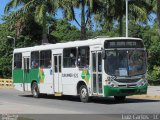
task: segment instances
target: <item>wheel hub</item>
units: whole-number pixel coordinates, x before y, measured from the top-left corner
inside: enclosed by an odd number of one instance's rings
[[[87,91],[84,87],[81,91],[82,98],[86,98],[87,92]]]
[[[33,91],[34,96],[38,95],[37,94],[37,88],[35,87]]]

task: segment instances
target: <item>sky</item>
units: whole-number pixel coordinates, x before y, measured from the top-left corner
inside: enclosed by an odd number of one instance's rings
[[[1,19],[1,15],[4,15],[4,9],[6,5],[10,0],[1,0],[0,5],[0,17]],[[2,22],[0,19],[0,23]]]

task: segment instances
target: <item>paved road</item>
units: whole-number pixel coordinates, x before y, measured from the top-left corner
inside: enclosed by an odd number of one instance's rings
[[[156,99],[138,99],[128,98],[126,102],[124,103],[116,103],[113,98],[95,98],[89,103],[82,103],[80,102],[78,97],[68,96],[59,97],[49,96],[45,96],[38,99],[32,97],[30,93],[25,93],[12,89],[0,89],[0,113],[5,114],[5,113],[22,114],[134,114],[138,113],[139,114],[156,113],[160,113],[160,100]]]

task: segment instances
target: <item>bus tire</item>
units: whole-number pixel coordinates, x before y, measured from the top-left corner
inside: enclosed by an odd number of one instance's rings
[[[80,98],[81,102],[85,103],[88,102],[89,102],[89,97],[88,90],[86,85],[82,85],[79,90]]]
[[[114,96],[115,101],[118,102],[125,102],[126,98],[126,96]]]
[[[38,85],[36,82],[34,82],[31,89],[32,94],[34,98],[39,98],[40,96]]]

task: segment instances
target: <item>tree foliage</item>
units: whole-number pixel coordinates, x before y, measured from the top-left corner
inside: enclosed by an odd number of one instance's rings
[[[57,20],[56,23],[55,27],[51,33],[51,34],[55,39],[57,42],[63,42],[72,41],[80,39],[80,32],[75,26],[71,26],[71,24],[70,24],[65,20]]]
[[[0,77],[4,77],[5,78],[11,77],[12,63],[12,53],[13,49],[12,40],[6,38],[8,37],[5,37],[12,34],[13,36],[13,32],[8,31],[8,27],[10,27],[6,24],[0,24],[0,57],[1,55],[0,60]]]
[[[24,23],[26,26],[26,20],[28,20],[29,21],[31,17],[29,16],[33,16],[35,18],[34,20],[42,26],[43,30],[42,39],[42,43],[48,43],[47,33],[48,31],[47,17],[50,15],[54,15],[57,7],[58,7],[58,0],[32,0],[28,1],[24,0],[12,0],[6,5],[5,10],[5,12],[7,12],[12,8],[14,8],[20,5],[22,5],[23,6],[14,13],[12,18],[15,19],[13,18],[17,18],[19,19],[16,24],[17,24],[21,29]]]

